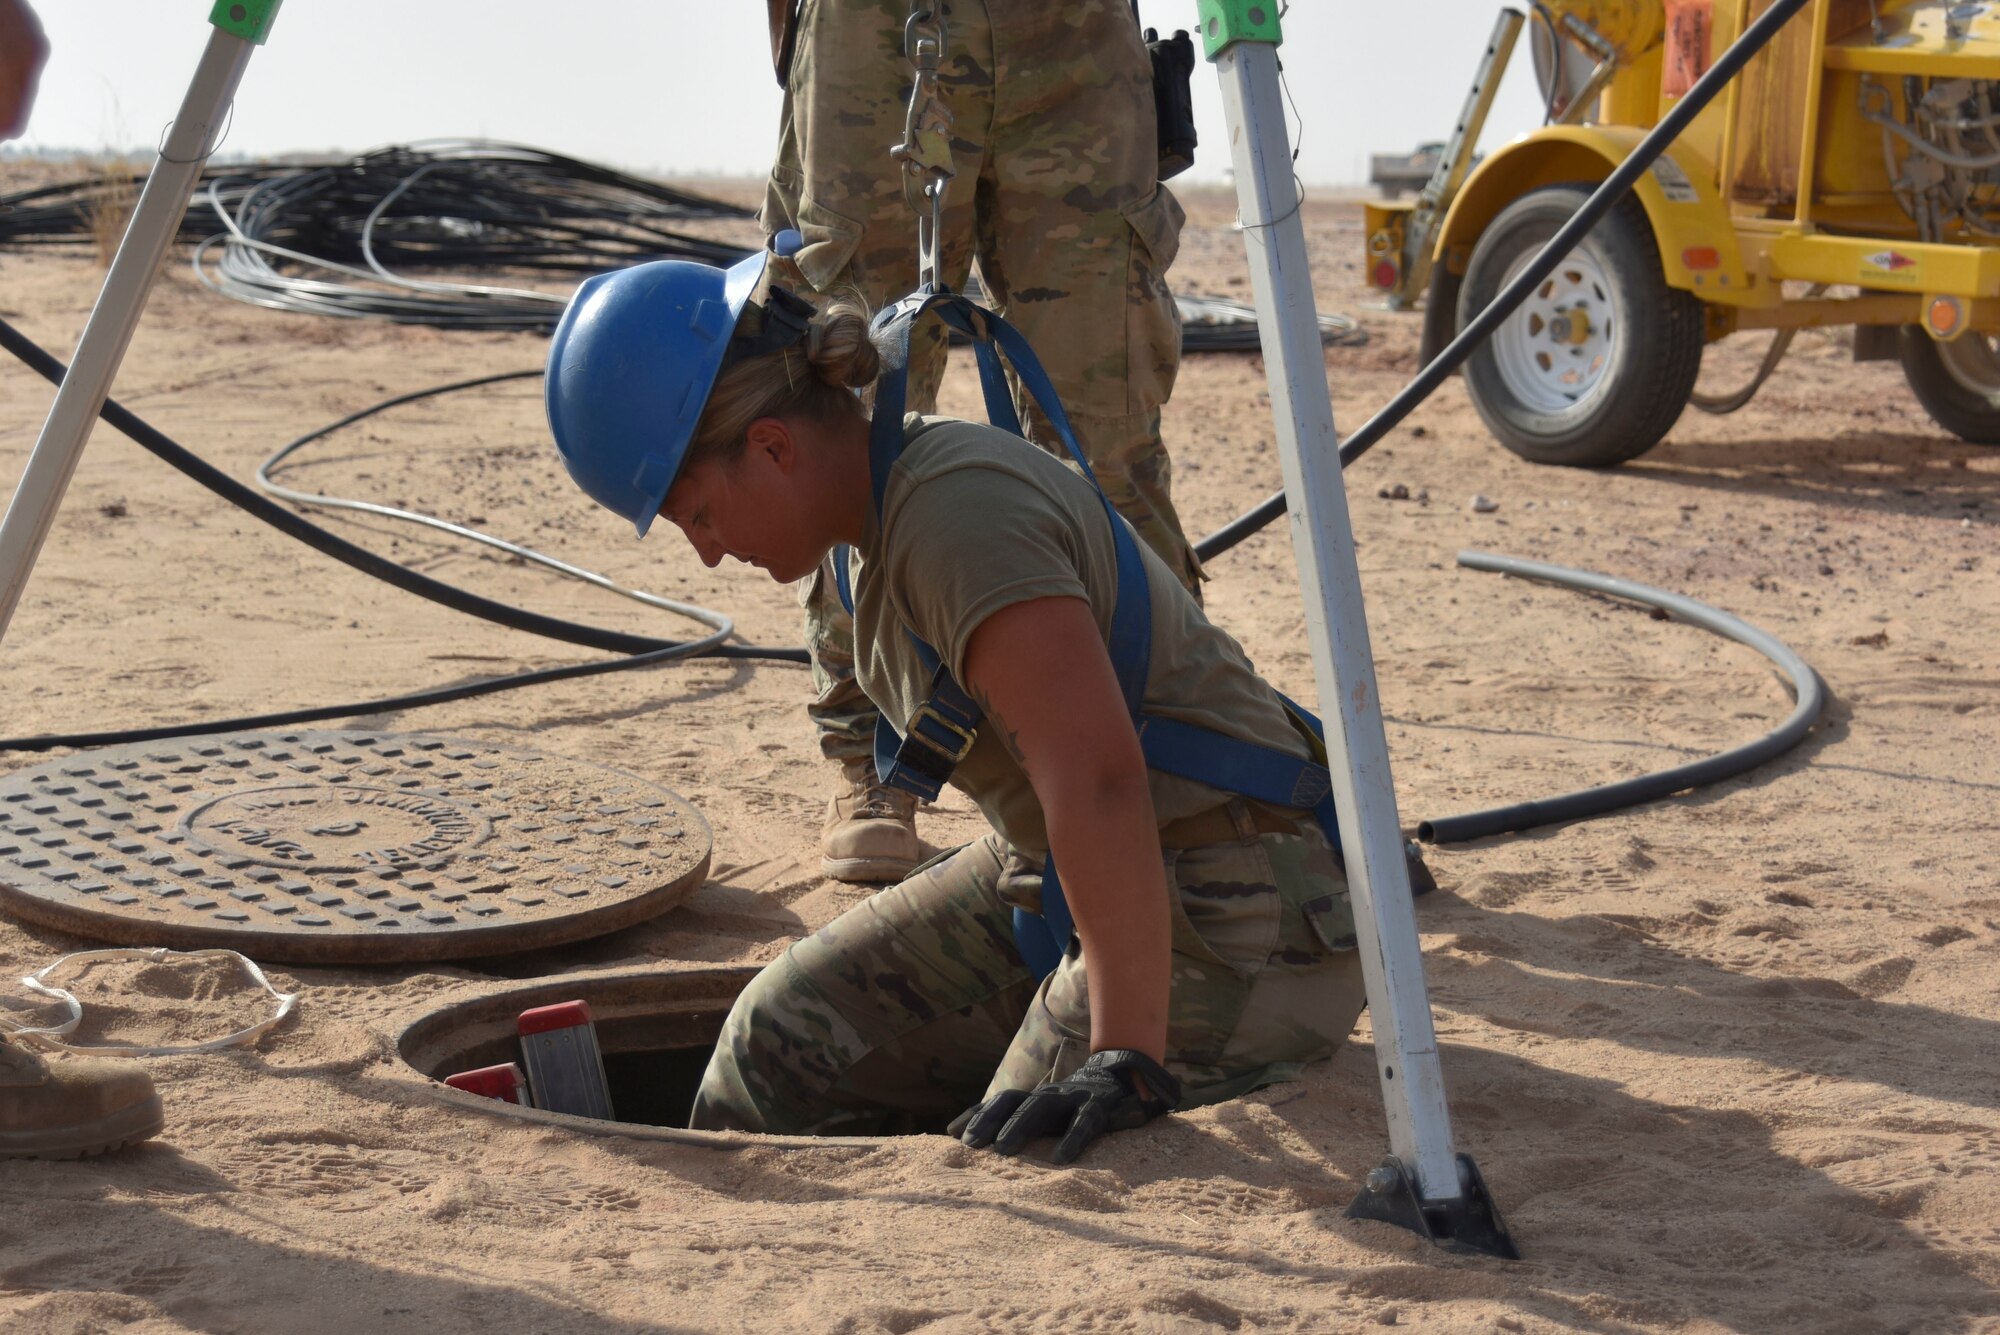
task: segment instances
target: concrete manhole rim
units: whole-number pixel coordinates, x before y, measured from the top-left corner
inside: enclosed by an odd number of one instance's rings
[[[475,958],[569,944],[636,924],[672,909],[707,878],[713,834],[698,808],[650,779],[604,764],[449,734],[300,729],[250,731],[88,750],[0,775],[0,909],[20,920],[119,945],[238,949],[268,963],[393,964]],[[311,837],[283,827],[285,807],[295,808]],[[241,820],[246,803],[264,813],[256,826]]]
[[[845,1148],[878,1149],[909,1141],[908,1136],[809,1136],[702,1130],[644,1123],[587,1118],[509,1103],[448,1086],[416,1065],[412,1054],[457,1025],[470,1022],[477,1013],[506,998],[514,1011],[623,987],[647,989],[751,977],[764,965],[700,965],[687,967],[648,967],[477,984],[428,999],[421,1013],[403,1022],[393,1035],[397,1078],[450,1106],[507,1121],[599,1137],[616,1137],[663,1142],[716,1151],[737,1151],[760,1148],[790,1151]]]

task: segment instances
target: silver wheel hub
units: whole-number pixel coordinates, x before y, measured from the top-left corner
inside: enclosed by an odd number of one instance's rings
[[[2000,352],[1996,352],[1994,338],[1970,330],[1954,341],[1937,343],[1941,363],[1952,379],[1965,389],[1984,398],[1992,406],[2000,409]]]
[[[1585,411],[1604,385],[1623,322],[1611,284],[1596,257],[1581,249],[1572,252],[1495,332],[1490,343],[1496,369],[1510,394],[1531,411],[1553,415]],[[1536,252],[1529,251],[1508,267],[1502,287],[1509,283],[1532,261]]]

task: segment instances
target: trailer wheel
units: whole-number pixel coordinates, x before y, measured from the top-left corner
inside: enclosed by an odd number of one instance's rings
[[[1609,467],[1637,457],[1661,440],[1690,401],[1706,337],[1702,304],[1690,294],[1667,286],[1650,224],[1639,202],[1628,195],[1612,208],[1559,266],[1464,364],[1471,400],[1493,434],[1510,450],[1532,462],[1579,467]],[[1520,272],[1588,197],[1589,187],[1562,185],[1535,190],[1510,204],[1486,228],[1472,252],[1458,304],[1458,328],[1463,328]]]
[[[1967,443],[2000,446],[2000,405],[1994,396],[2000,396],[2000,353],[1992,338],[1971,330],[1952,343],[1937,343],[1920,326],[1910,325],[1900,329],[1900,361],[1911,390],[1934,422]]]

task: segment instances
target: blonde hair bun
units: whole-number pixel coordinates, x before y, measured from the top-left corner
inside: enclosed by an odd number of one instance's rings
[[[868,315],[865,307],[842,299],[829,305],[813,319],[808,335],[806,357],[816,377],[825,383],[843,389],[861,388],[872,384],[880,374],[881,359],[871,339]]]

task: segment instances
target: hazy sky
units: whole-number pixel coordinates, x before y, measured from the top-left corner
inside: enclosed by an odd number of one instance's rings
[[[780,96],[770,73],[762,4],[749,0],[603,0],[595,6],[516,0],[286,0],[269,43],[250,60],[224,151],[255,155],[368,146],[436,137],[482,136],[513,140],[644,173],[762,174],[774,144]],[[1403,151],[1449,132],[1499,8],[1492,0],[1291,0],[1282,52],[1303,125],[1299,174],[1313,184],[1364,180],[1368,151]],[[155,147],[185,89],[209,32],[210,0],[34,0],[54,48],[22,149]],[[1503,87],[1484,142],[1501,143],[1540,119],[1524,44]],[[1202,148],[1193,175],[1216,180],[1226,164],[1215,72],[1204,64],[1194,78]],[[1141,0],[1147,22],[1160,27],[1193,26],[1194,0]]]

